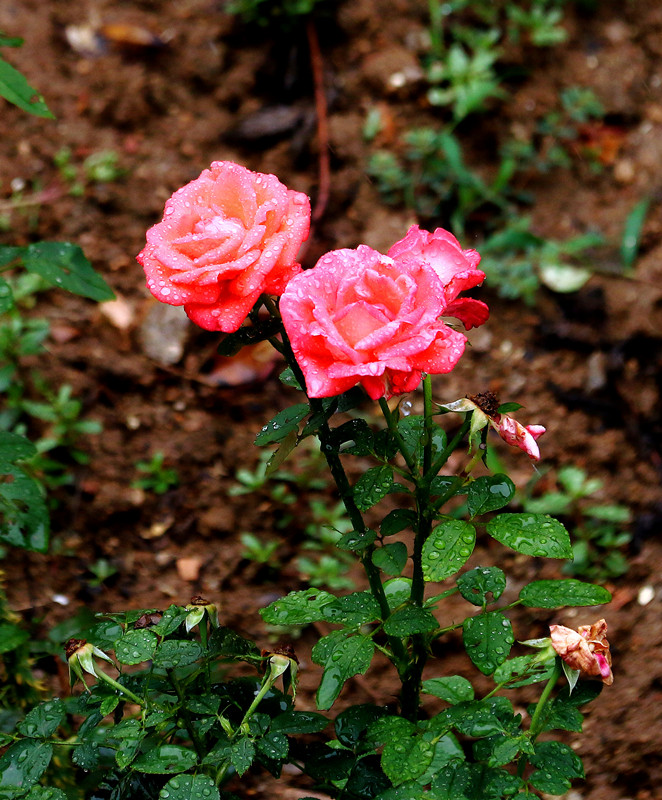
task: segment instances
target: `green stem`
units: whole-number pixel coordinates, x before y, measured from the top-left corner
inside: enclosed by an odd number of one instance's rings
[[[183,691],[179,681],[172,669],[167,669],[166,672],[171,684],[175,690],[180,703],[180,714],[195,750],[201,759],[205,754],[205,749],[196,732],[187,707],[187,699]]]
[[[450,456],[455,450],[470,428],[471,420],[469,414],[457,433],[440,454],[432,466],[430,471],[426,476],[429,481],[438,474],[439,470],[443,467]]]
[[[145,707],[145,701],[141,698],[99,669],[100,670],[95,669],[95,674],[97,678],[126,696],[141,707]]]
[[[403,438],[397,426],[397,421],[390,409],[387,402],[384,398],[380,398],[379,403],[381,409],[389,430],[395,440],[400,451],[411,474],[411,480],[416,484],[418,481],[418,468],[414,456],[407,452]]]
[[[529,733],[529,738],[533,744],[541,731],[542,725],[543,715],[551,694],[562,673],[562,663],[561,659],[557,657],[553,671],[539,699],[530,724]],[[517,773],[518,777],[522,777],[529,759],[526,754],[522,754],[519,759]]]

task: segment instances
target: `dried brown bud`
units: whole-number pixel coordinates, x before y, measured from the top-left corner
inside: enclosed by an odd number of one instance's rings
[[[85,639],[80,639],[70,638],[65,645],[65,655],[68,660],[82,647],[87,643]]]
[[[211,605],[210,601],[200,596],[193,596],[190,601],[190,605],[206,606]]]
[[[145,613],[138,618],[134,624],[134,629],[142,629],[151,627],[159,623],[163,616],[162,612],[156,611],[158,612]]]
[[[496,395],[490,391],[482,392],[468,398],[470,400],[489,417],[497,416],[500,403]]]

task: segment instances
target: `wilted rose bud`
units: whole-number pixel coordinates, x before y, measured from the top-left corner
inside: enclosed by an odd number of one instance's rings
[[[577,631],[560,625],[550,625],[551,642],[555,651],[571,669],[577,670],[588,676],[600,677],[605,685],[611,685],[613,681],[610,650],[606,635],[607,625],[605,620],[601,619],[592,625],[580,626]]]
[[[212,627],[218,627],[219,625],[217,606],[200,596],[193,596],[191,602],[185,607],[188,612],[185,623],[187,634],[194,627],[199,624],[206,614]]]
[[[482,429],[488,425],[494,429],[502,439],[510,445],[517,447],[527,453],[532,460],[539,461],[540,453],[536,440],[545,433],[545,428],[540,425],[534,425],[524,426],[512,417],[498,412],[499,403],[495,395],[491,392],[483,392],[474,396],[461,399],[448,404],[441,405],[441,408],[450,411],[467,413],[472,412],[470,439],[474,439]]]
[[[92,644],[83,639],[69,639],[65,645],[65,654],[68,662],[70,679],[70,684],[72,688],[78,679],[85,683],[83,672],[85,672],[97,678],[99,677],[99,673],[96,668],[94,657],[99,658],[115,666],[111,658],[101,650]]]
[[[297,677],[299,661],[291,644],[287,644],[275,646],[272,650],[263,650],[261,655],[267,659],[269,674],[267,680],[272,686],[278,677],[282,675],[285,692],[292,686],[293,699],[296,695]]]

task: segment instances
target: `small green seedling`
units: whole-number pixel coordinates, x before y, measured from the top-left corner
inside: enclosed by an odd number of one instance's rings
[[[136,469],[145,475],[132,483],[133,487],[147,490],[159,494],[163,494],[178,484],[179,478],[177,471],[175,469],[164,466],[164,455],[161,451],[157,451],[152,457],[150,461],[141,461],[136,464]]]

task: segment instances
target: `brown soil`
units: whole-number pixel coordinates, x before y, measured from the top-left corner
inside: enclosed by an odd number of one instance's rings
[[[3,53],[43,91],[58,120],[39,121],[3,103],[0,118],[0,189],[3,207],[17,178],[44,191],[43,204],[12,213],[12,229],[0,238],[5,245],[53,238],[77,243],[117,292],[119,302],[107,309],[58,292],[41,295],[33,314],[47,316],[53,328],[46,355],[33,362],[54,386],[67,382],[105,431],[84,441],[91,464],[74,467],[75,484],[59,491],[50,556],[12,554],[10,600],[27,617],[59,621],[84,604],[96,611],[124,607],[159,607],[200,594],[221,602],[227,623],[268,642],[257,609],[284,592],[306,585],[292,561],[304,536],[310,494],[302,490],[294,512],[267,485],[255,494],[229,496],[238,468],[254,468],[258,455],[251,442],[257,429],[291,399],[275,377],[262,381],[263,354],[247,361],[238,387],[215,355],[217,337],[194,329],[149,298],[135,256],[171,193],[214,160],[232,160],[279,176],[289,187],[317,195],[317,147],[313,90],[305,36],[273,39],[241,28],[211,0],[168,2],[94,0],[84,6],[52,0],[5,0],[0,6],[0,29],[27,39],[23,49]],[[512,100],[494,116],[478,116],[459,130],[483,173],[494,172],[494,136],[531,129],[532,119],[550,109],[560,89],[577,84],[595,89],[620,137],[617,153],[597,176],[577,157],[572,168],[529,180],[537,201],[531,211],[537,233],[560,239],[597,229],[611,242],[588,285],[574,296],[541,295],[535,309],[496,297],[487,284],[481,292],[493,311],[490,323],[471,335],[473,346],[454,373],[436,382],[436,397],[448,401],[489,388],[523,404],[525,421],[546,424],[542,469],[575,463],[605,483],[598,499],[630,505],[634,515],[629,573],[611,584],[615,602],[607,609],[617,680],[588,713],[584,734],[568,739],[584,757],[588,780],[571,795],[591,800],[662,798],[662,622],[660,618],[662,547],[657,534],[662,517],[660,395],[662,344],[662,219],[659,214],[659,165],[662,159],[662,12],[656,0],[636,0],[627,4],[603,3],[580,17],[568,16],[569,42],[548,52],[524,46],[510,58],[531,71],[512,88]],[[386,208],[366,176],[362,128],[367,110],[377,104],[389,122],[381,145],[396,148],[398,133],[416,125],[436,123],[442,114],[424,104],[424,89],[416,79],[394,89],[390,77],[416,66],[426,21],[425,4],[411,0],[353,0],[339,4],[335,21],[320,30],[328,102],[332,175],[330,198],[304,256],[309,266],[326,250],[365,243],[382,250],[403,236],[412,220],[408,212]],[[77,166],[94,150],[115,150],[125,174],[111,183],[87,185],[82,197],[70,197],[54,163],[54,155],[69,146]],[[653,198],[635,274],[626,278],[612,274],[624,218],[643,195]],[[179,475],[179,484],[161,496],[131,487],[137,464],[160,449]],[[276,573],[243,559],[239,532],[281,539]],[[386,668],[374,677],[350,682],[347,696],[359,702],[389,702],[395,688]],[[518,616],[516,639],[544,634],[546,622],[591,622],[590,612]],[[93,55],[75,51],[66,38],[71,25],[96,30],[105,24],[106,46]],[[484,560],[507,559],[518,580],[533,577],[542,568],[488,549]],[[90,565],[107,558],[118,572],[99,587],[90,586]],[[533,475],[525,457],[503,452],[520,487]],[[301,707],[312,707],[315,667],[304,662]],[[174,347],[175,356],[153,349],[154,332]],[[275,789],[257,781],[250,796],[273,797]],[[298,646],[304,654],[320,631],[306,630]],[[140,32],[154,35],[154,47],[129,43]],[[646,603],[640,601],[642,587],[652,587]]]

